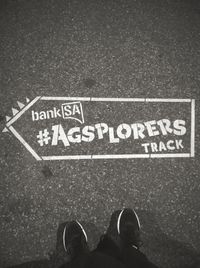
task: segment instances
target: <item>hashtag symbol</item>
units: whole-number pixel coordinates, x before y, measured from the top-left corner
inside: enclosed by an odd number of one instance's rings
[[[39,132],[38,136],[37,134],[38,142],[40,145],[41,146],[43,146],[45,144],[46,146],[49,142],[50,139],[51,141],[51,136],[50,138],[49,133],[47,129],[42,130],[44,131],[39,131]]]

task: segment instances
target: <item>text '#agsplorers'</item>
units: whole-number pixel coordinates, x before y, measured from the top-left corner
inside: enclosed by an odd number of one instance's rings
[[[91,142],[96,139],[100,140],[107,137],[109,143],[119,143],[121,140],[132,139],[136,140],[141,139],[141,140],[147,137],[159,136],[160,135],[165,136],[171,134],[178,136],[182,136],[186,134],[186,124],[185,120],[181,120],[179,119],[172,121],[168,119],[162,119],[157,121],[153,120],[141,123],[135,123],[131,124],[123,123],[119,125],[115,128],[105,123],[98,123],[94,125],[84,126],[83,128],[79,127],[73,127],[68,130],[63,128],[62,124],[53,125],[50,130],[45,129],[46,133],[48,132],[49,143],[53,146],[55,146],[62,142],[64,146],[70,146],[70,144],[85,142]],[[42,147],[44,145],[38,140],[38,141]]]

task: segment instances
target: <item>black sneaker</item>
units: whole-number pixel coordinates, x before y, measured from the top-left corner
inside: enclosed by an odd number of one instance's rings
[[[87,242],[88,240],[87,235],[83,227],[80,222],[76,221],[72,221],[72,222],[67,223],[63,231],[63,245],[64,249],[69,257],[69,260],[71,260],[79,255],[80,255],[85,252],[88,252],[88,247]]]
[[[138,249],[141,244],[140,237],[140,230],[141,226],[138,215],[137,215],[135,211],[129,208],[126,208],[120,211],[117,221],[117,231],[120,238],[122,242],[123,246],[131,246],[137,249]]]

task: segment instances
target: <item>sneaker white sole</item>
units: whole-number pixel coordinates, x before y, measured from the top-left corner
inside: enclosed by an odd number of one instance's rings
[[[119,235],[120,233],[120,223],[122,215],[125,209],[122,209],[122,210],[119,215],[118,217],[117,224],[117,229]],[[137,223],[140,230],[141,226],[139,218],[136,212],[133,210],[134,213],[137,220]]]
[[[88,242],[88,238],[86,233],[83,227],[80,223],[80,222],[76,220],[76,221],[80,227],[81,228],[86,240],[86,242]]]
[[[67,249],[65,241],[66,230],[67,226],[65,226],[63,233],[63,246],[66,252],[67,252]],[[86,241],[87,242],[88,242],[88,238],[86,233],[83,227],[80,223],[81,222],[79,222],[76,220],[77,223],[80,227],[85,237]]]

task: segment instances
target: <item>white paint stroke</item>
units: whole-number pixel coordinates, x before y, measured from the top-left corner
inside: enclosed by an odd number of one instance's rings
[[[121,102],[191,102],[191,99],[187,99],[169,98],[131,98],[114,98],[110,97],[105,98],[101,97],[58,97],[48,96],[45,96],[41,97],[41,100],[65,100],[88,101],[97,101]]]
[[[41,160],[41,158],[39,156],[32,148],[22,137],[14,128],[13,126],[10,126],[9,129],[13,134],[25,147],[34,157],[36,160]]]
[[[122,154],[116,155],[118,154],[108,155],[75,155],[57,156],[41,156],[42,160],[75,160],[98,159],[125,159],[144,158],[178,158],[185,157],[183,158],[190,157],[190,154],[188,153],[172,153],[170,154]]]
[[[70,101],[68,100],[72,101],[74,100],[77,101],[89,101],[92,99],[89,97],[54,97],[48,96],[50,97],[46,96],[41,97],[41,100],[63,100],[67,101],[65,100]]]
[[[102,101],[117,102],[145,102],[145,98],[97,98],[93,97],[92,96],[91,101]]]
[[[13,117],[14,116],[20,111],[14,108],[12,108]]]
[[[21,114],[23,114],[34,104],[42,97],[38,96],[25,106],[21,111],[16,114],[17,115],[13,117],[6,125],[8,127],[12,124],[18,119],[23,115]]]
[[[190,157],[190,153],[172,153],[170,154],[152,154],[151,153],[150,158],[183,158]]]
[[[92,156],[90,155],[66,155],[66,156],[64,155],[62,156],[43,156],[41,157],[43,161],[44,160],[75,160],[88,159],[92,159]]]
[[[8,132],[10,131],[5,127],[2,131],[3,133]]]
[[[175,99],[171,98],[165,98],[167,99],[163,98],[146,98],[146,100],[145,98],[146,102],[191,102],[191,99],[181,99],[173,98]]]
[[[151,156],[148,154],[111,154],[107,155],[92,155],[92,159],[121,159],[125,158],[123,159],[134,158],[148,158]]]
[[[195,155],[195,101],[196,100],[192,99],[191,104],[191,157],[194,157]]]
[[[6,116],[6,121],[8,122],[11,118],[12,117]]]
[[[18,101],[17,102],[17,103],[20,109],[22,109],[26,106],[24,104]]]

